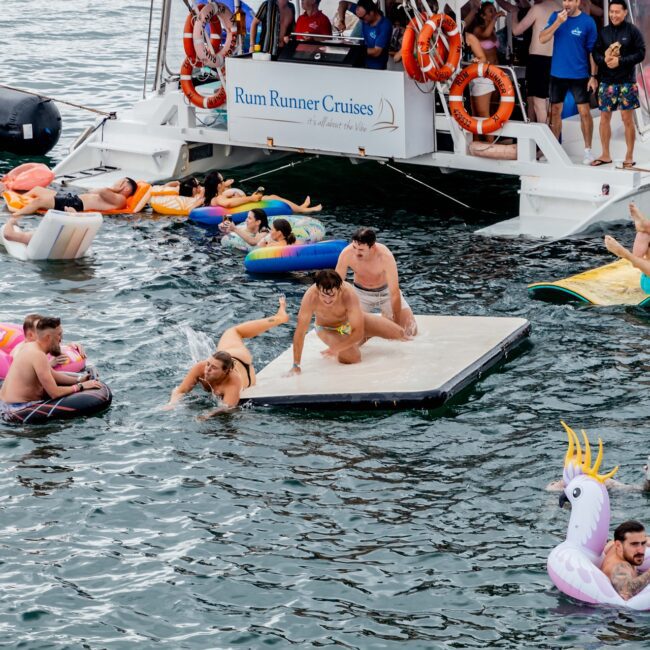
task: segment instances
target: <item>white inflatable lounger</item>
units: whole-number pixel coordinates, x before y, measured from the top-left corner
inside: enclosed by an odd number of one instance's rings
[[[306,336],[300,375],[286,377],[294,362],[291,347],[258,373],[256,385],[242,392],[242,399],[258,405],[301,407],[343,407],[347,408],[438,407],[483,375],[488,369],[503,359],[530,334],[530,322],[520,318],[433,316],[417,315],[418,335],[413,341],[405,342],[372,338],[361,347],[362,361],[357,364],[345,365],[320,355],[325,346],[313,330]]]
[[[10,255],[21,260],[62,260],[79,258],[86,254],[103,221],[102,214],[95,212],[73,213],[54,210],[49,210],[40,220],[32,238],[27,246],[20,242],[6,240],[4,236],[4,225],[0,231],[0,240]]]

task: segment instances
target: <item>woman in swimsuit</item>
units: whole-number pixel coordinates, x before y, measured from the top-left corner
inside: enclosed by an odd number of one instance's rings
[[[286,219],[276,218],[271,226],[270,232],[258,242],[258,247],[282,247],[296,243],[296,237],[293,235],[291,225]]]
[[[289,318],[286,312],[286,299],[282,295],[279,300],[279,309],[275,315],[262,319],[249,321],[227,329],[219,340],[216,352],[208,359],[194,364],[181,383],[172,391],[169,403],[165,406],[165,410],[171,409],[181,400],[184,395],[192,391],[198,383],[206,390],[220,398],[221,403],[219,407],[207,415],[207,417],[232,410],[238,405],[242,390],[254,385],[256,377],[251,354],[243,340],[253,338],[279,325],[288,322]]]
[[[223,232],[237,235],[245,242],[251,246],[257,246],[269,233],[269,227],[267,214],[262,208],[255,208],[249,211],[245,223],[236,227],[232,221],[222,221],[220,228]]]

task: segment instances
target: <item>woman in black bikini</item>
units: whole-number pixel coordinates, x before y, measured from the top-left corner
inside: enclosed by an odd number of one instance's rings
[[[190,370],[180,385],[175,388],[165,409],[171,409],[198,384],[221,399],[222,405],[210,415],[226,412],[236,407],[239,402],[241,391],[255,384],[255,373],[252,356],[243,340],[253,338],[279,325],[288,322],[289,318],[286,312],[286,299],[282,295],[279,300],[279,309],[274,316],[246,322],[228,329],[224,332],[219,340],[216,352],[207,360],[196,363]]]

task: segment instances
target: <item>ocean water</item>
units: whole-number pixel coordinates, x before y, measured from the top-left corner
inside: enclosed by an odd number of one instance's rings
[[[0,251],[0,321],[17,321],[34,310],[62,316],[66,340],[81,341],[114,393],[113,407],[100,417],[39,427],[0,427],[0,592],[0,646],[30,649],[332,647],[354,648],[645,648],[650,637],[649,614],[580,605],[557,592],[544,567],[549,550],[564,538],[568,517],[544,486],[559,477],[566,446],[559,419],[605,440],[605,468],[620,464],[619,480],[637,484],[648,453],[649,314],[630,308],[594,308],[530,301],[526,283],[562,277],[610,261],[599,232],[547,246],[473,236],[473,231],[517,210],[516,184],[508,179],[410,170],[421,179],[474,206],[465,210],[378,164],[317,159],[251,182],[298,200],[307,193],[324,206],[322,219],[333,237],[347,237],[357,225],[373,225],[397,256],[404,293],[417,313],[527,317],[533,325],[532,345],[443,410],[332,412],[249,409],[206,422],[196,420],[213,403],[198,394],[172,413],[159,410],[190,364],[229,325],[273,311],[282,292],[294,316],[309,279],[301,274],[264,280],[246,275],[237,252],[225,251],[205,233],[179,221],[142,216],[107,218],[88,259],[66,263],[20,263]],[[149,3],[53,1],[47,7],[3,0],[1,16],[2,81],[101,109],[119,110],[141,97]],[[611,493],[613,525],[629,517],[648,521],[648,496],[632,489]],[[292,324],[276,328],[250,344],[259,368],[291,345]],[[49,159],[54,164],[93,116],[63,106],[64,134]],[[633,239],[631,226],[610,229],[627,244]],[[22,161],[0,153],[0,172]],[[255,166],[233,173],[239,180],[266,170]]]

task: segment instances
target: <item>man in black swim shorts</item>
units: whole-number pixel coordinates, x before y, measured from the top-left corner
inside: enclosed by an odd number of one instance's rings
[[[54,210],[65,211],[66,208],[71,208],[75,211],[80,212],[84,210],[84,206],[82,201],[79,196],[72,193],[57,193],[54,198]]]

